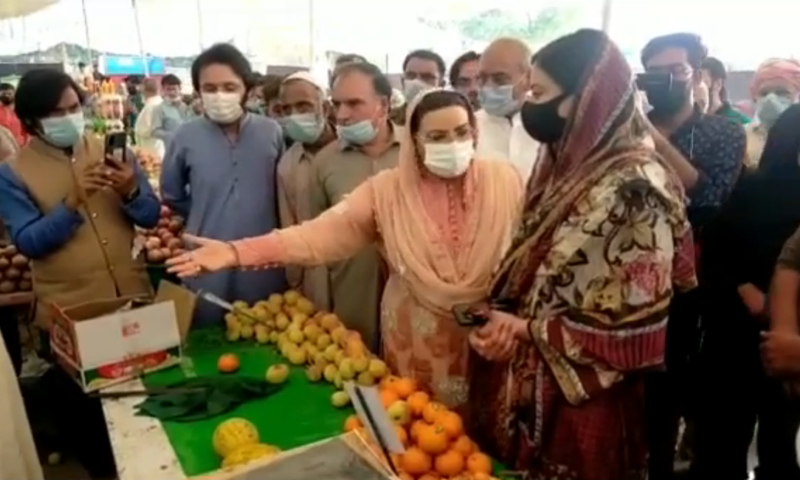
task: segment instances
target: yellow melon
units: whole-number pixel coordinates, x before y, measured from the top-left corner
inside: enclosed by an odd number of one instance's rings
[[[248,444],[240,447],[225,457],[222,463],[222,467],[225,468],[246,464],[252,461],[272,457],[280,453],[280,449],[271,445],[261,444]]]
[[[242,418],[231,418],[218,425],[213,434],[213,445],[214,449],[219,456],[225,458],[236,450],[244,446],[258,444],[260,440],[258,431],[254,424]]]

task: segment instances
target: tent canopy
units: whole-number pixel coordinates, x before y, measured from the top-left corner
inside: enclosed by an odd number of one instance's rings
[[[0,3],[0,19],[4,19],[24,16],[29,15],[57,3],[60,0],[2,0]]]

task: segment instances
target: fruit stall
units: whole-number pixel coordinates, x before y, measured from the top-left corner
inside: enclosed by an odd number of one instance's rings
[[[33,295],[31,291],[32,283],[32,275],[29,260],[23,255],[18,252],[17,248],[9,243],[0,241],[0,306],[22,305],[31,303],[33,299]]]
[[[112,397],[103,401],[120,480],[185,478],[246,469],[248,462],[271,462],[285,452],[349,432],[363,438],[376,457],[392,463],[402,480],[485,480],[493,478],[493,463],[465,433],[463,419],[421,390],[413,379],[394,376],[382,360],[367,350],[358,333],[346,329],[334,313],[316,312],[313,305],[296,291],[288,291],[252,305],[236,302],[225,318],[225,327],[196,329],[188,335],[180,367],[153,373],[122,386],[108,389]],[[386,457],[356,414],[344,388],[346,382],[376,387],[382,405],[405,452]],[[211,382],[229,385],[216,385],[206,397],[183,391],[166,394],[172,388],[184,388]],[[162,392],[144,398],[141,392]]]

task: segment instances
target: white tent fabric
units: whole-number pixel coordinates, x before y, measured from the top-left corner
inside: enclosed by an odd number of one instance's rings
[[[12,18],[25,16],[36,12],[57,3],[60,0],[2,0],[0,3],[0,19]]]

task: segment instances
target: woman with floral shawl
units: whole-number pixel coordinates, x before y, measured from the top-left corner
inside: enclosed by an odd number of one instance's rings
[[[546,146],[529,185],[522,219],[511,246],[494,277],[488,324],[470,334],[470,343],[482,358],[474,357],[471,394],[469,408],[474,410],[473,438],[488,439],[492,450],[509,465],[543,480],[642,480],[646,472],[643,372],[663,364],[668,307],[675,288],[692,288],[695,283],[691,237],[678,178],[652,148],[650,127],[637,104],[631,70],[619,49],[599,30],[582,30],[556,40],[537,53],[533,67],[531,96],[521,111],[526,132]]]
[[[456,323],[451,313],[452,306],[477,302],[485,297],[493,271],[510,242],[522,195],[522,182],[514,168],[502,161],[473,159],[476,134],[474,114],[467,99],[455,91],[431,90],[419,96],[410,106],[397,168],[379,173],[358,187],[343,201],[313,220],[266,235],[229,243],[193,238],[202,247],[170,261],[170,271],[186,276],[225,268],[290,264],[313,266],[346,259],[372,243],[377,244],[390,268],[390,276],[383,295],[381,313],[382,354],[394,373],[414,378],[440,401],[451,407],[461,407],[467,399],[468,332]]]

